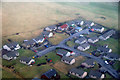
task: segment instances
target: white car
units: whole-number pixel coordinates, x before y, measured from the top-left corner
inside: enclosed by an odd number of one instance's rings
[[[110,64],[106,61],[105,62],[106,64]]]

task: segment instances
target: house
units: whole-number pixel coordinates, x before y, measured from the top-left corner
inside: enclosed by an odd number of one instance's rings
[[[85,37],[82,37],[78,38],[76,41],[75,39],[75,43],[82,44],[88,41],[87,40]]]
[[[12,42],[3,46],[3,49],[6,49],[8,51],[14,51],[20,49],[20,45],[16,42]]]
[[[25,57],[21,57],[20,60],[21,63],[28,65],[33,65],[35,62],[35,60],[31,58]]]
[[[44,35],[41,35],[33,39],[37,44],[39,43],[43,43],[45,39],[43,36]]]
[[[90,28],[95,30],[93,31],[101,32],[101,34],[104,30],[104,27],[99,25],[95,25]]]
[[[32,40],[25,41],[23,42],[22,47],[26,49],[28,49],[35,46],[36,43],[35,40],[31,39]]]
[[[56,51],[58,52],[56,54],[62,57],[64,56],[68,56],[67,57],[72,55],[76,55],[75,54],[74,52],[70,52],[66,50],[60,49]]]
[[[86,72],[81,69],[73,68],[69,70],[69,73],[72,75],[76,76],[80,78],[85,78],[87,76],[87,72]]]
[[[74,21],[77,26],[82,26],[84,23],[85,22],[81,19],[78,19],[74,20]]]
[[[47,31],[54,31],[58,28],[57,27],[56,25],[52,25],[47,27],[44,29]]]
[[[60,78],[60,77],[55,69],[51,69],[41,75],[41,79],[46,80],[59,80]]]
[[[97,36],[96,36],[89,38],[88,41],[90,43],[95,43],[100,40],[99,39]]]
[[[91,46],[87,43],[83,43],[85,44],[81,44],[81,45],[77,47],[78,50],[85,51],[89,49],[90,47]]]
[[[89,59],[87,60],[80,65],[87,67],[85,68],[90,68],[94,67],[95,63],[96,62],[92,59]]]
[[[76,28],[75,26],[75,32],[79,32],[83,29],[82,28],[77,26]]]
[[[61,59],[61,61],[66,63],[67,64],[73,65],[71,64],[75,63],[75,59],[74,58],[70,58],[70,57],[63,56]]]
[[[100,36],[98,37],[102,40],[106,40],[112,36],[114,33],[115,35],[115,31],[113,30],[111,30],[107,32]]]
[[[98,78],[96,79],[100,78],[104,78],[106,76],[100,72],[96,70],[91,70],[89,74],[89,77],[92,78]]]
[[[67,21],[66,24],[70,27],[75,27],[75,23],[74,20],[70,20],[72,21]]]
[[[53,33],[52,32],[44,31],[43,30],[42,34],[44,37],[48,37],[49,38],[53,36]]]
[[[108,53],[112,52],[112,49],[111,49],[107,47],[101,46],[97,48],[97,52],[98,51],[102,53]]]
[[[69,26],[67,25],[69,24],[63,24],[63,25],[58,27],[58,29],[62,31],[67,30]]]
[[[113,60],[111,61],[116,60],[120,61],[120,55],[119,55],[115,53],[107,53],[107,54],[103,56],[105,58],[109,60]]]
[[[86,20],[84,24],[85,26],[89,27],[94,25],[96,24],[92,21],[90,21]]]
[[[5,54],[2,55],[2,58],[8,60],[16,59],[19,55],[20,54],[16,51],[13,51],[9,52]]]

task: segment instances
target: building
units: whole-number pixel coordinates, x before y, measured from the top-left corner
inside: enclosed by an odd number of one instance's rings
[[[87,40],[85,37],[82,37],[78,38],[76,41],[75,39],[75,43],[82,44],[88,41]]]
[[[54,31],[58,28],[57,27],[56,25],[52,25],[47,27],[44,29],[47,31]]]
[[[90,43],[95,43],[100,40],[99,39],[97,36],[96,36],[89,38],[88,41]]]
[[[75,32],[80,32],[82,29],[82,27],[77,27],[79,26],[75,27]]]
[[[113,60],[111,61],[116,60],[120,61],[120,55],[119,55],[115,53],[107,53],[107,54],[103,56],[105,58],[109,60]]]
[[[67,63],[65,64],[70,64],[71,65],[75,63],[75,59],[74,58],[70,58],[70,57],[63,56],[61,59],[61,61]]]
[[[115,35],[115,31],[113,30],[111,30],[107,32],[100,36],[98,37],[102,40],[106,40],[110,38],[114,33]]]
[[[98,51],[101,53],[108,53],[112,52],[112,49],[111,49],[107,47],[101,46],[97,48],[97,52]]]
[[[60,78],[60,77],[55,69],[51,69],[41,75],[41,79],[46,80],[59,80]]]
[[[85,43],[77,47],[78,50],[85,51],[89,49],[90,47],[91,46],[87,43]]]
[[[22,47],[26,49],[29,49],[35,46],[36,43],[35,40],[31,39],[32,40],[25,41],[23,42]]]
[[[76,26],[74,20],[70,20],[72,21],[67,21],[66,24],[70,27],[75,27]]]
[[[89,27],[94,25],[96,24],[92,21],[90,21],[86,20],[84,24],[85,26]]]
[[[81,69],[73,68],[69,70],[69,73],[72,75],[76,76],[80,78],[85,78],[87,76],[87,72],[86,72]]]
[[[84,23],[85,22],[81,19],[78,19],[74,20],[74,21],[77,26],[82,26]]]
[[[42,34],[44,37],[48,37],[49,38],[53,36],[53,33],[52,32],[44,31],[43,30]]]
[[[69,24],[63,24],[63,25],[58,27],[58,29],[62,31],[67,30],[69,26],[67,25]]]
[[[2,55],[2,58],[7,60],[11,60],[16,59],[19,55],[20,54],[16,51],[11,51],[13,52],[9,52],[7,53]]]
[[[72,55],[76,55],[75,54],[74,52],[70,52],[66,50],[62,49],[58,49],[56,54],[62,57],[64,56],[68,56],[67,57]]]
[[[21,63],[28,65],[33,65],[35,62],[35,60],[31,58],[25,57],[21,57],[20,60]]]
[[[85,68],[90,68],[94,67],[95,63],[96,62],[92,59],[89,59],[87,60],[80,65],[87,67]]]
[[[91,70],[89,74],[90,79],[91,78],[95,78],[99,79],[100,78],[104,78],[106,76],[100,72],[96,70]]]
[[[20,45],[16,42],[12,42],[3,46],[3,49],[6,49],[8,51],[14,51],[20,49]]]
[[[104,27],[99,25],[95,25],[90,28],[95,30],[93,31],[101,32],[101,34],[104,30]]]
[[[43,43],[45,39],[43,36],[44,35],[41,35],[33,39],[37,44],[39,43]]]

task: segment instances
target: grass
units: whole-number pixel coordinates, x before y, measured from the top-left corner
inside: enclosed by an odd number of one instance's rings
[[[75,46],[75,45],[74,41],[68,41],[67,44],[70,48],[71,47]]]

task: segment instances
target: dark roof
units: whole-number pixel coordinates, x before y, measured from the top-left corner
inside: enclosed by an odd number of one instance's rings
[[[97,36],[93,36],[95,37],[88,38],[90,39],[94,41],[94,40],[99,39]]]
[[[64,56],[60,59],[65,61],[72,62],[70,61],[74,59],[75,58],[71,58],[69,57]]]
[[[97,29],[102,29],[103,27],[104,26],[95,25],[90,28]]]
[[[120,55],[119,55],[115,53],[107,53],[106,56],[110,58],[120,58]]]
[[[29,57],[30,58],[26,57],[21,57],[20,60],[25,62],[28,63],[30,63],[28,62],[32,59]]]
[[[65,55],[69,52],[66,50],[61,49],[57,50],[57,53],[61,53],[61,54]]]
[[[43,35],[49,35],[51,33],[47,31],[43,31],[42,34]]]
[[[110,35],[115,34],[115,31],[113,30],[111,30],[107,32],[102,35],[102,37],[106,38],[108,36],[112,36]]]
[[[78,41],[81,42],[87,39],[85,37],[81,37],[76,40],[80,40]]]
[[[48,28],[53,29],[54,29],[58,26],[54,25],[50,25],[52,26],[48,26]]]
[[[43,35],[41,35],[39,36],[33,39],[37,40],[36,41],[40,40],[44,38]]]
[[[87,60],[83,63],[87,63],[89,65],[94,65],[94,61],[95,62],[93,59],[89,59]]]
[[[96,76],[96,78],[100,78],[102,74],[102,73],[96,70],[91,70],[89,74],[89,78],[91,76]]]
[[[89,43],[85,43],[81,45],[80,46],[84,48],[85,48],[91,45],[87,44]]]
[[[84,73],[85,72],[81,69],[73,68],[69,70],[69,72],[73,72],[80,75],[81,77]]]
[[[4,54],[7,55],[9,57],[16,57],[16,54],[13,52],[15,51]]]
[[[50,78],[56,74],[57,74],[56,70],[52,69],[49,70],[42,75],[44,75],[50,79]]]
[[[107,52],[105,53],[109,52],[110,48],[106,48],[106,47],[101,46],[96,49],[99,50],[102,52]]]
[[[35,43],[35,42],[32,38],[31,40],[25,41],[24,44],[27,45],[31,45]]]
[[[13,42],[6,45],[10,48],[15,47],[16,47],[18,43],[17,42]]]

